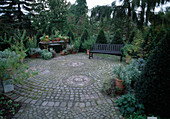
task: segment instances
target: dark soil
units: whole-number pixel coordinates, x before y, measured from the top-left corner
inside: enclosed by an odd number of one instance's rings
[[[21,106],[21,103],[19,102],[13,102],[15,101],[6,96],[2,94],[0,94],[0,119],[12,119],[12,118],[19,110]]]

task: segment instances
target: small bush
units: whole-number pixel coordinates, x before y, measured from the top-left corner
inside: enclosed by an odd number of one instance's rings
[[[114,87],[114,83],[115,85],[114,81],[115,83],[114,79],[105,79],[102,86],[102,91],[101,89],[102,93],[113,96],[115,92]]]
[[[42,59],[43,57],[46,61],[47,60],[52,58],[52,53],[50,52],[46,49],[45,48],[42,52],[41,57],[42,55]]]
[[[124,95],[120,98],[117,100],[116,99],[116,103],[120,108],[120,112],[121,112],[123,116],[128,117],[134,113],[135,112],[139,114],[145,113],[144,112],[144,108],[143,104],[139,104],[135,97],[135,95],[129,93],[125,95]]]

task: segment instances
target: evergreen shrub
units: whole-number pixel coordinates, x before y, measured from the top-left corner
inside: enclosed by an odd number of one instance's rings
[[[101,29],[98,34],[97,38],[96,43],[107,44],[107,40],[104,32],[103,29]]]
[[[145,66],[141,73],[141,77],[140,78],[137,82],[136,89],[136,96],[139,100],[140,102],[144,104],[145,108],[145,111],[150,114],[153,114],[165,117],[167,117],[169,116],[170,108],[167,108],[168,105],[170,105],[170,79],[169,75],[170,71],[170,65],[169,61],[170,57],[169,53],[170,54],[168,45],[169,45],[168,41],[170,37],[170,33],[168,30],[165,36],[165,34],[162,34],[163,37],[162,38],[153,52],[148,59]]]
[[[123,42],[120,31],[118,30],[116,31],[111,44],[123,44]]]

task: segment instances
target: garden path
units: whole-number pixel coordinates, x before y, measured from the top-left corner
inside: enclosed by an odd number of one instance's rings
[[[104,79],[108,79],[113,78],[112,70],[113,66],[119,64],[119,57],[114,56],[104,57],[95,55],[94,58],[89,60],[87,55],[83,53],[74,54],[65,56],[58,56],[50,60],[36,59],[26,59],[25,62],[30,68],[30,70],[38,70],[39,74],[26,80],[22,85],[18,84],[15,85],[15,91],[14,91],[6,95],[17,101],[24,103],[19,111],[14,117],[14,119],[75,119],[120,119],[123,117],[120,115],[119,108],[115,104],[116,98],[111,98],[106,96],[101,93],[102,83]]]

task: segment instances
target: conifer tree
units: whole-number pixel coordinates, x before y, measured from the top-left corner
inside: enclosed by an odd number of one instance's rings
[[[97,37],[96,43],[107,44],[107,40],[104,32],[103,29],[100,29],[100,30]]]
[[[136,96],[139,101],[144,104],[145,108],[145,111],[149,114],[160,115],[158,116],[168,117],[169,115],[170,109],[167,108],[167,105],[170,105],[170,92],[169,94],[170,88],[170,76],[169,78],[170,69],[169,71],[170,66],[169,61],[170,57],[169,42],[168,44],[169,40],[170,36],[169,37],[170,31],[167,29],[166,33],[162,34],[161,40],[160,41],[157,45],[153,52],[148,59],[148,60],[143,70],[142,71],[140,79],[137,81],[136,90]]]

